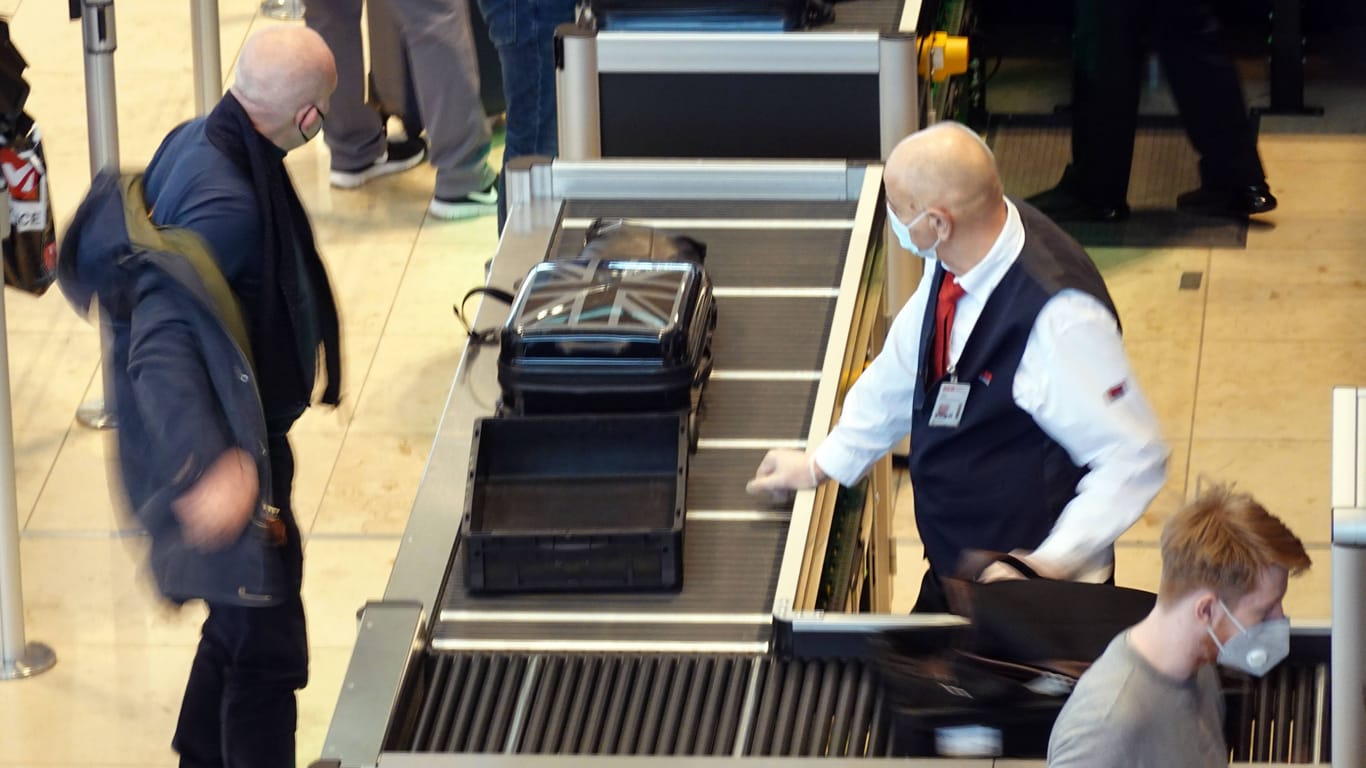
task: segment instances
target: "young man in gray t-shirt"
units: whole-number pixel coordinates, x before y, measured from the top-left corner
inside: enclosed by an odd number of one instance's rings
[[[1135,768],[1227,766],[1229,750],[1223,739],[1224,707],[1215,662],[1261,677],[1288,654],[1289,626],[1281,607],[1288,580],[1311,566],[1301,541],[1280,521],[1248,495],[1218,486],[1187,505],[1166,524],[1161,541],[1163,564],[1157,604],[1144,620],[1115,638],[1097,662],[1082,676],[1054,726],[1047,755],[1050,768],[1092,767]]]

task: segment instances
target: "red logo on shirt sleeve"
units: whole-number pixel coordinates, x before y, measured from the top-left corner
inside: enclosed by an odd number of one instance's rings
[[[1121,380],[1121,382],[1108,389],[1106,392],[1106,397],[1108,402],[1114,402],[1125,394],[1127,390],[1127,382]]]

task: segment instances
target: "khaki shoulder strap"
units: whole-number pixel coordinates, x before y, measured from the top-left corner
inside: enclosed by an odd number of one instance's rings
[[[195,232],[183,228],[155,226],[146,205],[141,174],[125,174],[120,177],[120,190],[124,199],[126,225],[131,242],[140,247],[181,256],[192,266],[214,303],[218,315],[255,370],[254,360],[244,317],[239,301],[218,266],[207,243]]]

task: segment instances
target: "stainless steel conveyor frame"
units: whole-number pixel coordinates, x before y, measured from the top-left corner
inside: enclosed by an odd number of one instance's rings
[[[1331,483],[1332,525],[1332,635],[1331,641],[1332,709],[1332,764],[1337,768],[1356,768],[1366,764],[1366,612],[1361,604],[1366,592],[1366,388],[1340,388],[1334,389],[1332,405],[1332,460]]]

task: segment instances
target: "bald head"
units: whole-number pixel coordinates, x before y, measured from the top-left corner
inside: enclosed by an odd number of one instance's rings
[[[991,151],[976,133],[959,123],[946,121],[914,133],[901,141],[893,150],[884,168],[884,179],[890,204],[904,215],[910,211],[936,207],[947,210],[960,226],[967,226],[997,214],[1002,206],[1003,190]]]
[[[251,118],[258,131],[283,148],[288,149],[302,142],[293,140],[297,122],[315,107],[324,111],[338,79],[333,54],[321,37],[313,30],[300,26],[272,26],[257,32],[247,40],[239,57],[231,90]]]

